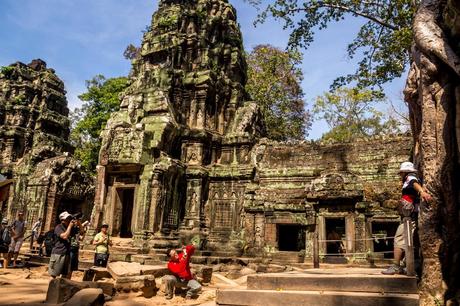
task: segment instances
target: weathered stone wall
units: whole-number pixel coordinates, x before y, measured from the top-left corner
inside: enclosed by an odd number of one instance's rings
[[[8,205],[2,206],[1,215],[11,220],[15,218],[17,211],[22,210],[26,213],[26,218],[30,226],[41,216],[44,221],[43,229],[47,230],[53,227],[57,220],[58,213],[64,210],[74,211],[86,211],[86,218],[90,216],[93,187],[94,182],[90,176],[82,172],[78,164],[69,154],[73,149],[69,142],[69,112],[63,82],[58,78],[53,69],[47,68],[44,61],[37,59],[26,65],[20,62],[0,68],[0,173],[15,181],[9,192]]]

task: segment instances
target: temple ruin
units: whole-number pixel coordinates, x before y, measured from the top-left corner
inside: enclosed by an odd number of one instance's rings
[[[47,231],[56,225],[58,213],[66,210],[76,212],[83,211],[89,218],[94,194],[94,181],[89,175],[80,170],[78,162],[69,155],[73,149],[69,142],[69,112],[63,83],[56,75],[54,70],[47,68],[44,61],[37,59],[28,64],[18,62],[0,69],[0,175],[14,183],[9,186],[8,194],[2,204],[0,213],[2,217],[7,217],[11,222],[16,216],[17,211],[22,210],[30,227],[39,217],[43,218],[43,230]]]
[[[227,256],[244,254],[258,256],[299,254],[299,261],[310,260],[312,235],[317,233],[322,240],[333,227],[345,239],[347,251],[363,253],[393,247],[376,245],[368,238],[380,234],[392,236],[400,219],[394,210],[399,195],[398,166],[411,155],[411,139],[409,134],[358,140],[352,143],[325,143],[311,142],[281,143],[264,139],[265,127],[258,107],[245,92],[246,68],[241,35],[236,19],[236,10],[225,0],[178,1],[163,0],[153,17],[150,29],[144,36],[140,54],[133,62],[130,85],[121,98],[120,110],[112,115],[102,135],[103,142],[97,169],[97,184],[93,217],[93,225],[111,224],[111,235],[123,238],[132,238],[133,245],[144,250],[161,249],[194,241],[213,255]],[[325,254],[327,246],[323,243],[320,247]]]

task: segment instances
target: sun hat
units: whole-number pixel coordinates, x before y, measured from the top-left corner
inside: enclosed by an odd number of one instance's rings
[[[62,220],[66,220],[67,218],[72,217],[72,215],[66,211],[62,212],[59,216],[59,218],[62,222]]]
[[[399,172],[417,172],[417,171],[414,167],[413,163],[411,162],[403,162],[400,166],[400,168]]]

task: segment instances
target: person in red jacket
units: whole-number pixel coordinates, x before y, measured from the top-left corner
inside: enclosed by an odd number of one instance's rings
[[[193,245],[188,245],[183,247],[181,253],[177,253],[176,249],[167,249],[167,255],[169,256],[168,269],[173,275],[167,275],[163,277],[163,281],[165,284],[165,289],[166,299],[172,299],[175,287],[187,288],[186,299],[195,298],[201,289],[201,284],[196,280],[194,278],[190,270],[190,257],[194,254],[195,248]]]

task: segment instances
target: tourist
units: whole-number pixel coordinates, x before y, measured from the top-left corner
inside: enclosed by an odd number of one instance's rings
[[[33,246],[33,242],[38,240],[38,236],[39,237],[42,225],[42,218],[39,218],[38,221],[35,222],[32,227],[32,232],[31,237],[30,248],[32,251]]]
[[[108,262],[109,256],[109,248],[112,244],[112,243],[108,234],[108,229],[109,225],[107,224],[103,224],[99,233],[95,235],[93,242],[94,245],[96,245],[95,253],[94,258],[94,264],[95,266],[106,267]]]
[[[190,259],[194,252],[196,248],[192,245],[187,245],[189,246],[183,247],[182,252],[178,254],[175,249],[170,249],[166,252],[169,257],[168,268],[173,275],[167,275],[163,277],[163,281],[165,284],[165,289],[166,299],[172,299],[175,287],[183,288],[187,288],[186,297],[188,299],[195,298],[201,289],[201,284],[196,280],[194,278],[190,270]]]
[[[56,226],[54,230],[55,239],[54,246],[52,250],[50,259],[48,272],[53,279],[60,275],[65,278],[68,277],[70,266],[70,240],[72,229],[76,223],[73,219],[72,215],[65,211],[58,215],[61,223]]]
[[[0,248],[1,264],[5,269],[7,266],[6,260],[8,255],[9,245],[11,242],[11,236],[10,229],[8,226],[8,221],[5,217],[1,222],[0,229]]]
[[[24,236],[26,228],[26,221],[24,221],[24,215],[22,211],[18,212],[17,220],[15,220],[11,226],[11,241],[8,254],[5,264],[8,268],[11,258],[13,258],[13,267],[16,268],[17,264],[17,259],[24,240]]]
[[[431,196],[426,192],[425,192],[417,175],[417,171],[414,167],[413,163],[409,162],[402,162],[399,173],[401,178],[402,186],[402,197],[399,206],[399,210],[402,220],[404,216],[411,216],[415,222],[416,221],[419,208],[420,200],[427,202],[431,201]],[[404,270],[401,263],[405,255],[406,242],[404,238],[404,225],[402,221],[396,231],[394,242],[394,255],[393,264],[387,269],[381,272],[387,275],[400,274],[404,274]]]
[[[72,272],[78,270],[79,260],[79,253],[80,243],[84,238],[85,232],[85,228],[81,222],[81,215],[74,215],[75,219],[74,222],[76,223],[72,229],[70,237],[70,254],[69,252],[70,266],[69,273],[67,277],[70,280],[72,276]]]

